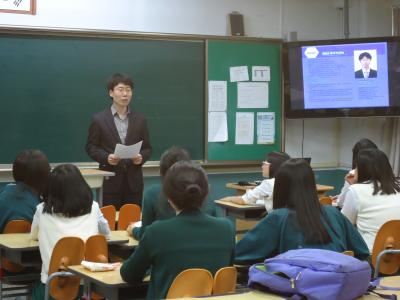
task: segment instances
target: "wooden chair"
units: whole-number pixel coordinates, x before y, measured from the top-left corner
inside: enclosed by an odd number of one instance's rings
[[[388,275],[396,273],[399,269],[400,265],[400,220],[392,220],[383,224],[377,233],[373,247],[372,254],[372,264],[375,268],[374,278],[378,276],[379,272]]]
[[[332,205],[332,198],[328,196],[322,196],[324,197],[320,197],[319,200],[320,204],[323,205]]]
[[[85,245],[85,260],[93,262],[108,263],[109,257],[108,248],[108,244],[106,239],[104,235],[98,234],[100,235],[94,235],[89,237],[86,242]],[[102,295],[92,292],[91,297],[91,299],[101,299],[105,298]]]
[[[218,270],[214,277],[213,284],[213,289],[212,294],[223,294],[234,293],[236,289],[237,277],[237,271],[235,267],[233,266],[229,266],[231,267],[225,267]]]
[[[0,299],[5,298],[12,298],[20,296],[27,296],[31,295],[32,291],[32,286],[34,282],[40,279],[40,270],[26,270],[20,265],[12,262],[5,258],[1,258],[1,266],[3,270],[7,272],[0,279]],[[31,224],[29,221],[23,220],[12,220],[7,223],[2,233],[30,233]],[[3,288],[3,284],[7,284],[7,286]],[[2,293],[6,292],[6,294]]]
[[[208,270],[204,269],[187,269],[178,274],[171,285],[167,294],[166,299],[180,298],[185,297],[196,297],[207,296],[211,295],[212,291],[213,283],[213,279],[212,275]]]
[[[141,210],[139,206],[135,204],[125,204],[120,208],[119,212],[119,216],[117,230],[126,230],[126,229],[130,223],[139,221],[140,219],[141,214]]]
[[[113,231],[115,230],[116,218],[116,207],[115,209],[114,205],[107,205],[109,206],[104,206],[100,208],[101,211],[103,215],[108,222],[110,230]]]
[[[5,227],[3,231],[3,233],[29,233],[31,228],[31,224],[29,221],[23,220],[13,220],[9,222],[8,222]],[[2,263],[1,265],[4,270],[11,272],[20,272],[24,269],[23,267],[8,260],[4,258],[2,259]]]
[[[78,293],[80,282],[80,278],[67,271],[67,267],[70,265],[79,265],[84,258],[84,253],[85,245],[82,239],[75,237],[64,237],[59,240],[54,247],[50,261],[45,291],[45,300],[49,299],[49,295],[55,299],[60,300],[67,300],[74,299]]]

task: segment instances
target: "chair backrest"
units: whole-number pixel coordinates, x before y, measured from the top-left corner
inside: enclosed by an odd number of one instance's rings
[[[118,230],[126,230],[126,229],[130,223],[139,221],[140,220],[141,210],[139,206],[135,204],[126,204],[121,207],[119,211],[118,226]]]
[[[100,235],[94,235],[89,237],[86,242],[85,245],[85,260],[93,262],[108,263],[108,259],[109,255],[108,250],[108,244],[106,239],[104,235],[98,234]]]
[[[213,283],[213,279],[212,275],[208,270],[204,269],[187,269],[178,274],[171,285],[167,294],[166,299],[180,298],[185,297],[196,297],[207,296],[211,295],[212,291]]]
[[[319,200],[320,204],[323,205],[332,205],[332,198],[328,196],[322,196],[324,197],[320,197]]]
[[[3,231],[3,233],[29,233],[31,228],[31,224],[29,221],[23,220],[10,220],[6,225]],[[16,273],[21,272],[24,268],[18,264],[12,262],[4,258],[2,258],[2,265],[1,263],[2,268],[10,272],[14,272]]]
[[[234,293],[236,289],[237,275],[237,271],[235,267],[233,266],[229,266],[231,267],[226,267],[219,269],[216,273],[214,277],[212,294],[223,294]]]
[[[85,245],[85,260],[93,262],[106,263],[108,263],[109,257],[108,248],[108,244],[106,239],[104,235],[98,234],[100,235],[94,235],[89,237],[86,242]],[[93,292],[92,293],[90,298],[95,300],[99,299],[103,299],[105,298],[101,295]]]
[[[376,264],[377,257],[380,252],[384,250],[393,249],[400,249],[400,220],[392,220],[383,224],[377,233],[373,247],[372,254],[372,263],[375,268]],[[392,254],[385,254],[381,260],[379,268],[379,272],[387,275],[396,273],[399,269],[400,265],[400,255]]]
[[[84,258],[84,251],[85,245],[82,239],[75,237],[64,237],[57,242],[53,250],[49,265],[48,276],[55,272],[65,271],[69,265],[79,265]],[[58,300],[74,299],[78,293],[80,282],[80,278],[76,275],[71,277],[58,277],[51,281],[50,286],[50,296]]]
[[[100,208],[101,211],[106,220],[108,221],[109,227],[111,231],[115,230],[116,216],[116,207],[115,209],[114,205],[107,205],[109,206],[104,206]]]
[[[3,233],[29,233],[31,229],[31,224],[29,221],[25,220],[12,220],[7,223],[3,231]]]

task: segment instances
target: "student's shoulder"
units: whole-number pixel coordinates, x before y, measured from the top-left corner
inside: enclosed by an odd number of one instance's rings
[[[162,192],[162,187],[160,183],[155,183],[151,185],[146,188],[144,192],[146,194],[153,195],[158,194]]]
[[[221,230],[233,231],[234,229],[233,223],[228,218],[212,216],[208,214],[204,213],[203,213],[206,223],[207,224],[215,228],[221,228]]]

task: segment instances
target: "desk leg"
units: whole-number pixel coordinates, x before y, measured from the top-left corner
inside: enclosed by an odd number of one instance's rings
[[[227,211],[228,210],[224,207],[221,207],[220,205],[221,213],[222,218],[223,217],[227,217],[228,216]]]
[[[84,295],[86,298],[86,299],[90,300],[91,298],[91,286],[90,281],[84,280]]]
[[[3,293],[3,283],[0,279],[0,298],[1,300],[3,296],[2,291]],[[2,270],[2,257],[3,257],[2,253],[2,249],[0,247],[0,270]]]

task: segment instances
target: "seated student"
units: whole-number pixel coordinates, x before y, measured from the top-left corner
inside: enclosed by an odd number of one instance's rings
[[[240,264],[247,264],[262,261],[267,258],[292,249],[307,248],[318,248],[341,252],[348,250],[352,250],[357,258],[366,259],[369,254],[368,248],[361,236],[346,218],[334,207],[320,205],[316,191],[314,174],[308,163],[302,159],[290,159],[282,165],[276,176],[274,191],[273,211],[264,218],[237,243],[235,261]]]
[[[265,206],[267,211],[271,211],[273,206],[272,201],[272,195],[274,187],[275,176],[281,165],[281,164],[290,159],[290,156],[283,152],[274,151],[267,154],[266,160],[262,164],[262,176],[269,178],[262,181],[260,185],[259,185],[253,189],[248,189],[244,195],[240,196],[231,196],[219,199],[223,201],[227,201],[239,204],[257,204],[260,200]]]
[[[48,193],[43,202],[38,205],[33,220],[31,230],[31,235],[32,239],[39,240],[39,247],[42,261],[41,282],[34,287],[33,294],[33,299],[43,299],[44,295],[44,289],[48,274],[49,265],[53,249],[58,240],[66,236],[76,236],[85,240],[89,237],[101,233],[109,236],[110,232],[107,221],[104,219],[97,203],[93,201],[92,191],[82,176],[79,170],[76,166],[69,164],[62,164],[53,169],[50,175],[48,186]]]
[[[344,185],[342,188],[341,193],[336,197],[337,205],[342,208],[345,200],[346,194],[350,186],[356,182],[354,175],[355,163],[356,158],[359,152],[364,149],[369,149],[371,148],[376,149],[378,148],[375,143],[370,140],[366,138],[362,138],[353,146],[352,153],[352,170],[346,174],[345,179]]]
[[[190,268],[205,268],[214,274],[219,269],[232,264],[235,242],[235,235],[232,224],[226,218],[216,218],[201,212],[200,208],[208,193],[208,184],[207,177],[203,169],[199,166],[189,162],[177,162],[166,173],[163,183],[163,190],[169,202],[176,212],[176,216],[167,220],[157,221],[147,227],[136,251],[122,265],[120,271],[122,278],[129,283],[136,283],[141,282],[147,271],[151,266],[151,279],[146,299],[160,299],[165,297],[175,277],[184,270]]]
[[[12,220],[25,220],[32,222],[33,216],[42,194],[45,190],[50,172],[50,168],[49,163],[45,155],[40,150],[25,150],[17,155],[13,164],[13,175],[15,183],[9,184],[0,190],[0,234],[4,229],[6,224]]]
[[[395,177],[387,157],[383,152],[377,149],[367,149],[360,151],[356,159],[355,179],[357,183],[350,186],[341,212],[349,219],[352,224],[356,225],[359,232],[366,242],[371,252],[377,232],[384,223],[390,220],[399,219],[400,205],[400,183]]]
[[[156,184],[145,190],[142,205],[142,222],[141,227],[134,227],[134,223],[130,224],[127,229],[128,234],[132,236],[137,240],[140,240],[146,227],[154,222],[154,221],[168,219],[176,215],[175,211],[169,203],[161,188],[161,184]],[[185,149],[175,147],[171,147],[162,154],[160,161],[160,171],[161,179],[163,179],[167,171],[172,165],[178,161],[190,161],[189,155]]]

